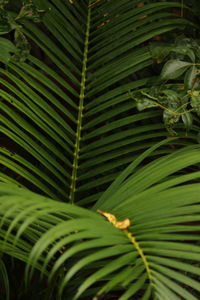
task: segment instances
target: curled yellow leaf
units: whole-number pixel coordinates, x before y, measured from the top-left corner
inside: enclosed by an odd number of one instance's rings
[[[117,227],[119,229],[124,230],[128,228],[131,224],[130,225],[130,221],[127,217],[125,220],[118,222],[117,222],[115,227]]]
[[[102,212],[104,211],[97,210],[97,212],[98,212],[105,217],[106,217],[106,218],[112,225],[121,230],[123,230],[127,229],[130,225],[131,224],[129,219],[127,217],[125,220],[121,221],[117,221],[117,218],[113,214],[106,212]]]

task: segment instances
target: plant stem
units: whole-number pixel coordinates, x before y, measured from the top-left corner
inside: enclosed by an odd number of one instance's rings
[[[91,6],[89,1],[86,29],[84,50],[83,61],[81,80],[80,91],[79,99],[78,116],[77,124],[76,137],[76,141],[74,151],[73,169],[72,170],[71,183],[70,188],[69,199],[71,203],[74,203],[74,199],[75,195],[77,180],[77,175],[79,160],[80,145],[81,139],[82,124],[83,116],[84,102],[86,82],[86,74],[87,68],[88,52],[89,36],[90,28],[91,10]]]
[[[144,254],[144,253],[139,244],[136,240],[134,236],[127,230],[124,230],[125,235],[127,236],[130,241],[134,246],[141,258],[145,266],[149,280],[152,284],[152,276],[151,271],[148,260],[147,259],[145,255]]]

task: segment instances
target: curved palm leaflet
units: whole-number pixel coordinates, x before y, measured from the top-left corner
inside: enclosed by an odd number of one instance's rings
[[[33,275],[34,267],[47,278],[57,294],[57,299],[98,299],[109,296],[122,300],[131,299],[176,300],[180,299],[197,300],[200,294],[199,274],[200,248],[199,244],[200,190],[199,178],[200,148],[195,142],[198,125],[187,136],[180,128],[180,139],[166,139],[166,131],[161,123],[159,111],[138,112],[130,93],[151,84],[154,78],[140,76],[145,68],[151,66],[152,61],[147,42],[153,37],[190,24],[187,20],[173,16],[172,9],[181,6],[177,2],[159,2],[137,6],[141,1],[123,0],[117,1],[111,0],[87,1],[37,0],[38,9],[46,10],[42,24],[37,26],[27,21],[23,21],[24,33],[40,51],[40,60],[33,52],[24,63],[9,63],[7,67],[0,69],[1,101],[0,130],[5,143],[0,149],[1,178],[0,189],[0,246],[1,252],[27,263],[25,277],[27,284]],[[7,300],[9,296],[9,276],[2,258],[0,262],[0,274],[4,281]],[[128,226],[117,226],[128,219]],[[80,206],[90,207],[94,203],[93,207],[89,209]]]

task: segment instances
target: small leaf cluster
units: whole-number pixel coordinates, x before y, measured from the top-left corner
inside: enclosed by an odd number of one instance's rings
[[[165,126],[171,135],[175,135],[176,133],[173,128],[175,124],[181,121],[183,122],[187,131],[191,128],[194,114],[200,115],[200,47],[198,41],[193,39],[182,36],[177,38],[174,43],[153,43],[150,47],[151,54],[154,62],[157,64],[164,63],[158,81],[150,88],[140,91],[133,97],[137,103],[137,107],[139,111],[153,107],[157,107],[163,110],[163,118]]]
[[[30,19],[34,22],[40,22],[43,11],[38,9],[32,0],[27,0],[23,1],[20,9],[17,15],[13,16],[13,13],[9,12],[7,8],[7,4],[9,3],[9,0],[0,0],[0,35],[4,35],[14,31],[14,42],[10,38],[4,38],[0,37],[0,61],[6,64],[10,62],[10,61],[21,62],[25,61],[28,56],[30,52],[30,45],[28,41],[23,32],[23,26],[17,22],[26,18]]]

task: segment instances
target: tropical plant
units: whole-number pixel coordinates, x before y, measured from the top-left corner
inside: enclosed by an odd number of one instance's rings
[[[0,274],[4,281],[8,299],[9,293],[9,275],[6,271],[6,264],[3,259],[7,255],[27,263],[25,278],[27,285],[35,269],[48,278],[50,285],[47,289],[47,299],[99,299],[107,297],[121,299],[182,299],[198,299],[200,288],[198,281],[200,253],[199,240],[199,188],[199,146],[195,145],[198,129],[198,120],[186,137],[184,128],[177,127],[178,139],[169,139],[161,119],[160,110],[138,112],[131,95],[153,84],[157,78],[148,76],[148,68],[152,63],[148,42],[153,37],[194,24],[173,14],[173,8],[182,6],[178,2],[161,2],[139,5],[142,0],[103,0],[91,1],[33,0],[38,11],[45,11],[41,25],[33,24],[25,16],[16,20],[21,24],[20,29],[32,46],[32,52],[25,62],[13,60],[9,53],[7,64],[0,69],[1,99],[0,131],[1,135],[0,162],[2,169],[0,176],[0,203],[1,231],[0,250],[4,255],[0,262]]]
[[[163,117],[166,127],[172,135],[175,133],[172,128],[175,123],[179,122],[180,118],[181,118],[187,130],[191,129],[193,118],[192,112],[196,113],[199,117],[200,100],[199,69],[200,62],[199,64],[200,53],[198,41],[193,39],[182,36],[176,38],[175,43],[153,43],[151,49],[153,60],[160,63],[167,58],[167,61],[164,65],[159,79],[157,83],[155,81],[155,86],[151,87],[139,92],[139,95],[134,97],[137,102],[137,106],[140,111],[148,108],[157,107],[163,109]],[[168,80],[175,81],[171,84],[167,83]]]

